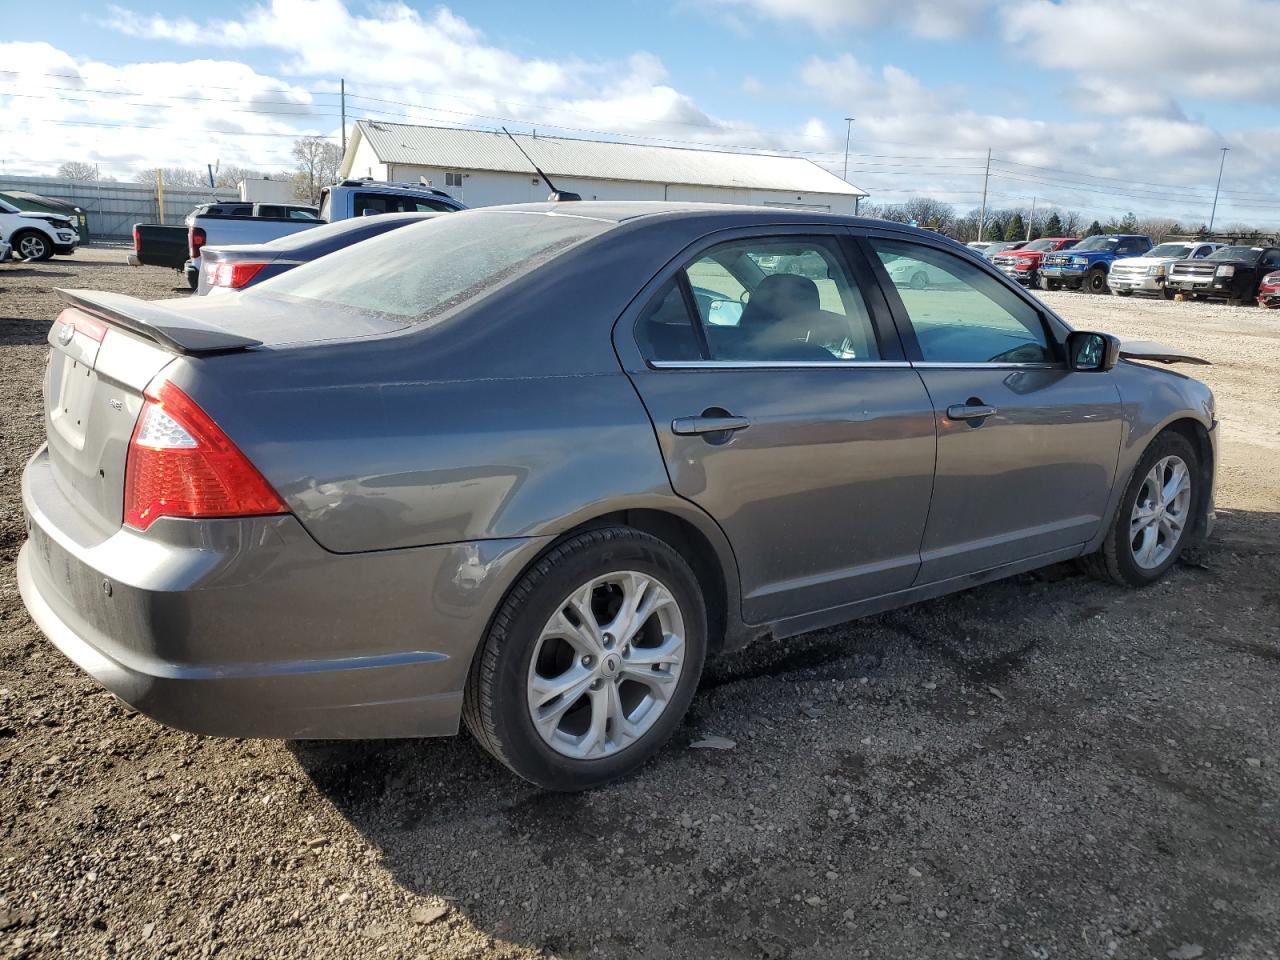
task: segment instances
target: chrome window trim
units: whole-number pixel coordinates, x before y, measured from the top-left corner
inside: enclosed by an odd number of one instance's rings
[[[1066,364],[1057,362],[1045,363],[989,362],[976,361],[960,362],[941,362],[917,361],[911,365],[918,368],[939,369],[1051,369],[1062,370],[1067,369]]]
[[[830,361],[740,361],[718,360],[676,361],[647,361],[648,366],[655,369],[751,369],[772,368],[795,369],[819,369],[842,368],[879,369],[910,368],[912,364],[907,361],[867,361],[834,359]]]
[[[714,360],[679,361],[645,361],[651,369],[688,370],[725,369],[763,369],[770,368],[793,369],[828,369],[832,368],[871,369],[925,368],[932,369],[1038,369],[1061,370],[1068,369],[1064,363],[970,362],[951,362],[867,361],[834,359],[830,361],[744,361]]]

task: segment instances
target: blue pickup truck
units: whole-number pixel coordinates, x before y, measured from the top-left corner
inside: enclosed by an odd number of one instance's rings
[[[1143,255],[1154,246],[1150,237],[1141,235],[1103,234],[1086,238],[1070,249],[1045,255],[1040,267],[1038,279],[1042,290],[1056,290],[1062,288],[1079,289],[1089,293],[1104,294],[1108,292],[1107,277],[1111,264],[1118,259]]]

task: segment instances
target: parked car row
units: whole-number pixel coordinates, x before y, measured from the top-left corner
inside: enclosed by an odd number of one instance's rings
[[[1156,246],[1144,235],[1100,235],[1087,238],[1043,238],[1027,243],[969,244],[1008,276],[1025,285],[1047,290],[1074,289],[1096,294],[1111,293],[1120,296],[1139,294],[1173,298],[1220,300],[1236,303],[1257,303],[1268,308],[1279,306],[1274,288],[1280,275],[1280,247],[1243,245],[1206,241],[1169,241]]]

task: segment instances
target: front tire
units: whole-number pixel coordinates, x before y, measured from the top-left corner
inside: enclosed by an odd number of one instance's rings
[[[1139,587],[1155,582],[1174,564],[1187,542],[1190,529],[1194,526],[1201,495],[1198,457],[1192,443],[1180,433],[1166,432],[1155,439],[1139,461],[1120,502],[1114,522],[1099,551],[1082,559],[1087,573],[1120,585]]]
[[[684,559],[662,540],[625,526],[583,532],[552,549],[526,572],[504,600],[475,659],[468,681],[463,716],[469,730],[486,750],[516,774],[548,790],[577,791],[601,785],[640,768],[668,739],[681,721],[696,689],[707,648],[706,613],[698,581]]]
[[[912,290],[924,290],[928,288],[929,284],[928,276],[922,271],[918,271],[910,278],[909,285]]]
[[[53,246],[46,237],[34,231],[25,231],[18,234],[11,239],[14,257],[25,260],[46,261],[52,258],[54,251]]]
[[[1087,272],[1081,285],[1084,291],[1091,294],[1102,294],[1106,293],[1108,289],[1106,279],[1107,275],[1105,270],[1094,268]]]
[[[1047,291],[1055,291],[1059,289],[1060,285],[1059,281],[1054,280],[1042,277],[1038,280],[1040,289]]]

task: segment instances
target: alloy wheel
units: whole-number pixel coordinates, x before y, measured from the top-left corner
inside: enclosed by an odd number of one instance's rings
[[[47,243],[40,237],[29,235],[20,239],[18,243],[18,252],[23,259],[39,259],[44,256],[47,251]]]
[[[583,760],[599,759],[625,749],[650,730],[665,710],[677,686],[685,658],[685,624],[678,604],[669,588],[651,575],[628,570],[601,575],[579,586],[560,603],[543,628],[536,643],[527,678],[527,705],[534,727],[545,743],[562,756]]]
[[[1167,561],[1182,539],[1191,510],[1192,486],[1190,470],[1181,457],[1171,455],[1163,458],[1155,464],[1144,479],[1137,496],[1130,518],[1130,544],[1134,560],[1139,567],[1149,570],[1157,568]]]

